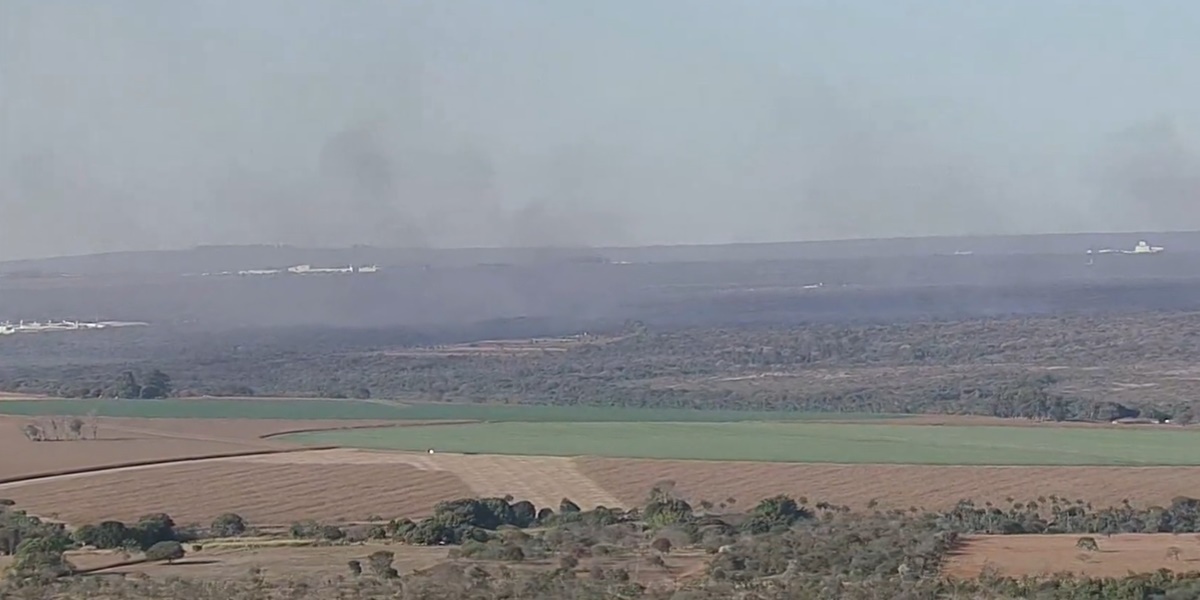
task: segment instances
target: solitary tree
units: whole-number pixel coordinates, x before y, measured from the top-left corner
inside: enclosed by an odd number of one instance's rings
[[[398,576],[397,570],[392,566],[394,558],[394,553],[390,551],[381,550],[375,552],[368,556],[368,564],[372,573],[379,577],[390,578],[394,578]]]
[[[156,543],[147,550],[145,556],[148,561],[167,561],[170,565],[173,561],[184,557],[186,552],[182,544],[177,541],[162,541]]]
[[[235,537],[244,534],[247,528],[243,518],[235,513],[226,513],[217,517],[213,522],[211,526],[211,534],[218,537]]]
[[[1088,551],[1098,551],[1099,547],[1095,538],[1088,536],[1078,538],[1075,547]]]
[[[77,417],[71,419],[68,425],[69,430],[73,439],[82,439],[82,432],[85,424],[83,420]]]

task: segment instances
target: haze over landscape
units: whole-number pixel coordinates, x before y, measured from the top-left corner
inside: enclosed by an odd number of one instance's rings
[[[257,243],[320,246],[448,247],[633,245],[1003,233],[1200,229],[1200,161],[1196,153],[1198,84],[1191,72],[1200,7],[1181,2],[1157,7],[1125,2],[754,2],[551,3],[531,1],[357,2],[352,5],[314,1],[47,2],[12,0],[0,4],[0,260],[83,253]]]

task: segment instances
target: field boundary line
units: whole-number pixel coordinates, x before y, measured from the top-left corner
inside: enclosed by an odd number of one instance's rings
[[[319,446],[313,447],[254,450],[235,451],[223,453],[214,453],[181,458],[161,459],[153,459],[138,461],[130,461],[107,465],[57,470],[35,474],[0,478],[0,486],[4,486],[77,475],[101,474],[109,471],[142,467],[158,466],[189,463],[231,458],[266,455],[323,451],[341,449],[337,446]]]

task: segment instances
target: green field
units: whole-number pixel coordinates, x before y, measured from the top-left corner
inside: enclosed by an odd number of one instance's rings
[[[873,414],[774,412],[555,406],[527,406],[423,403],[397,404],[349,400],[290,399],[178,399],[156,400],[89,400],[51,399],[22,401],[0,401],[0,414],[40,416],[45,415],[85,415],[94,410],[100,416],[151,418],[329,419],[434,420],[472,420],[506,422],[688,422],[788,421],[852,420],[892,418],[896,415]]]
[[[1200,433],[1182,430],[1128,430],[1040,427],[920,426],[871,424],[801,423],[525,423],[513,422],[307,433],[287,437],[294,441],[380,449],[421,450],[432,448],[448,452],[570,456],[579,455],[626,457],[799,462],[1000,465],[1200,465]]]

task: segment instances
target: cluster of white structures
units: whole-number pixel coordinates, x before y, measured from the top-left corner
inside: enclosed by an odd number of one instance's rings
[[[381,269],[375,265],[325,268],[313,267],[312,265],[304,264],[281,269],[256,269],[210,273],[203,273],[204,276],[228,276],[232,275],[245,276],[255,276],[289,274],[335,274],[376,273]]]
[[[1095,252],[1097,254],[1155,254],[1163,252],[1166,248],[1159,246],[1152,246],[1143,240],[1138,242],[1132,250],[1116,249],[1109,248],[1101,249]],[[1093,251],[1089,249],[1086,254],[1093,254]]]
[[[21,333],[40,333],[70,331],[91,330],[115,327],[143,326],[147,323],[135,322],[103,321],[97,322],[86,322],[65,320],[44,322],[38,321],[19,321],[15,323],[8,321],[0,322],[0,335],[9,335]]]

